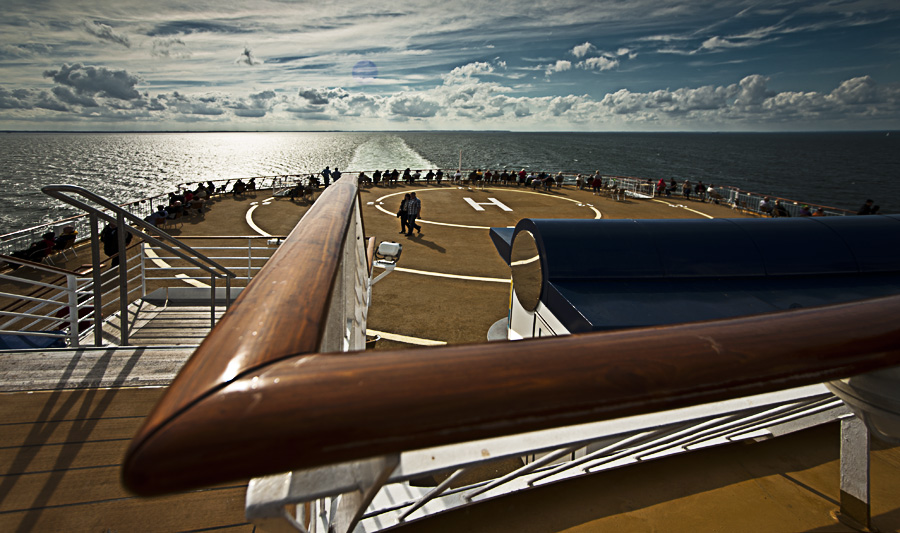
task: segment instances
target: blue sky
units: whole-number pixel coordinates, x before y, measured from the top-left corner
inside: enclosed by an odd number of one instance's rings
[[[0,130],[435,130],[454,129],[548,131],[756,131],[900,129],[900,2],[863,0],[754,2],[737,0],[459,1],[324,2],[203,0],[188,2],[132,0],[3,0],[0,21]]]

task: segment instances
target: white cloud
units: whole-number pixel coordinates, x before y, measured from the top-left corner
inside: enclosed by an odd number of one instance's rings
[[[125,35],[120,34],[114,31],[112,27],[103,23],[95,22],[85,21],[83,26],[86,31],[92,35],[102,40],[119,44],[127,48],[131,47],[130,39]]]
[[[548,76],[555,72],[560,72],[567,71],[572,69],[572,65],[571,61],[565,60],[559,60],[554,64],[548,65],[545,70],[545,75]]]
[[[614,59],[603,56],[595,57],[588,58],[577,65],[581,68],[604,71],[619,67],[619,63],[618,59]]]
[[[572,55],[579,59],[583,57],[595,49],[594,45],[589,42],[584,43],[574,47],[571,51]]]
[[[494,72],[494,67],[491,63],[483,62],[474,62],[455,68],[447,74],[443,76],[444,83],[448,84],[455,83],[468,83],[473,77],[490,74]]]

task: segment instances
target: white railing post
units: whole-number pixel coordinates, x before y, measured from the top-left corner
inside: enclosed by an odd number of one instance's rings
[[[840,509],[838,515],[841,521],[863,531],[871,531],[870,480],[870,446],[871,442],[869,430],[863,420],[853,414],[841,418],[840,475]]]
[[[253,277],[253,266],[252,262],[253,258],[252,254],[253,244],[253,239],[250,237],[247,238],[248,246],[248,257],[247,280],[248,284]]]
[[[68,299],[68,306],[69,314],[68,318],[70,331],[69,334],[70,342],[70,346],[75,347],[79,347],[79,304],[77,291],[78,287],[76,276],[72,274],[66,274],[66,288]]]
[[[142,241],[140,247],[140,268],[141,290],[141,296],[147,296],[146,283],[146,275],[145,262],[148,259],[145,250],[146,252],[147,243]]]

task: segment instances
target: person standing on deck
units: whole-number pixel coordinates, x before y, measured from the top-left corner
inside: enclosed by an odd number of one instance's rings
[[[325,187],[329,186],[330,185],[331,173],[329,166],[326,166],[326,167],[321,173]]]
[[[407,193],[401,203],[398,210],[397,216],[400,220],[401,224],[401,229],[400,234],[405,234],[408,230],[408,221],[407,206],[411,197],[409,193]]]
[[[340,178],[342,174],[337,167],[336,167],[332,173],[331,175],[333,179],[334,182],[337,182]]]
[[[407,236],[412,236],[412,229],[416,229],[417,233],[421,235],[421,227],[415,223],[421,212],[421,202],[417,197],[415,191],[410,194],[410,200],[406,203],[407,215],[407,225],[408,229]]]
[[[444,176],[442,169],[438,169],[436,174],[435,175],[436,184],[440,187]]]
[[[759,207],[760,212],[767,216],[772,216],[773,208],[769,197],[764,197],[762,201],[760,202]]]
[[[873,203],[874,203],[872,199],[867,199],[858,211],[856,215],[867,215],[874,214],[873,209]]]
[[[125,252],[119,249],[118,233],[118,229],[116,225],[108,223],[101,232],[100,236],[100,240],[103,246],[104,253],[108,256],[112,258],[111,267],[115,267],[119,265],[120,261],[120,252]],[[133,237],[130,232],[126,232],[125,239],[125,246],[129,245]]]

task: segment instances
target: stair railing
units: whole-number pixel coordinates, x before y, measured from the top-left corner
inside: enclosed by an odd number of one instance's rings
[[[121,318],[119,322],[120,332],[120,344],[127,345],[129,337],[127,309],[129,303],[128,292],[128,269],[126,253],[126,234],[130,234],[161,248],[195,266],[208,274],[210,278],[210,313],[211,327],[216,323],[216,279],[224,279],[226,290],[226,308],[230,306],[231,280],[236,277],[235,273],[158,228],[102,197],[76,185],[55,184],[43,187],[42,192],[88,213],[90,221],[93,274],[93,308],[97,310],[102,309],[102,284],[100,262],[100,240],[99,221],[103,220],[117,228],[117,249],[122,251],[123,260],[118,261],[118,299]],[[96,312],[93,317],[94,323],[94,344],[98,346],[102,345],[102,313]],[[90,205],[75,196],[79,196],[99,206]]]

